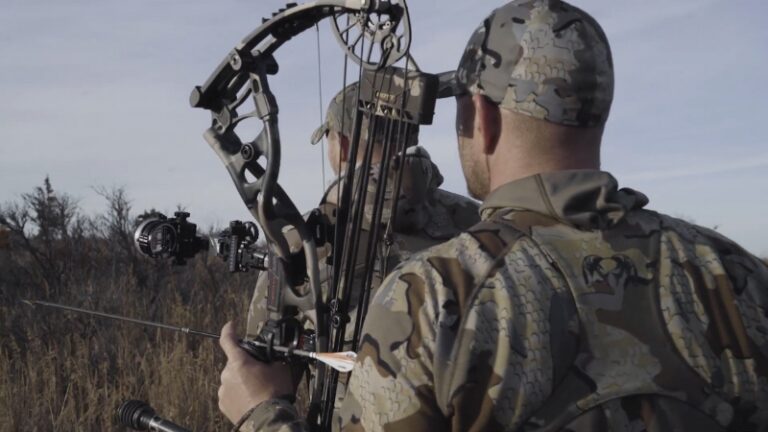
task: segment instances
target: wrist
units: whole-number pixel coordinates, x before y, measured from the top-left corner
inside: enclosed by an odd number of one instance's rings
[[[242,428],[244,430],[260,430],[264,427],[264,422],[273,420],[277,412],[282,411],[289,410],[294,413],[293,403],[286,399],[287,398],[296,398],[291,395],[286,395],[285,398],[271,398],[263,401],[259,404],[247,410],[235,424],[232,431],[238,431]]]

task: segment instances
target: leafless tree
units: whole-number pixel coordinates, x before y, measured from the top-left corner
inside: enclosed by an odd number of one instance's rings
[[[0,225],[10,232],[11,249],[26,254],[32,260],[33,266],[21,266],[42,282],[46,295],[58,295],[66,286],[76,257],[74,251],[86,235],[88,223],[87,219],[80,214],[77,201],[67,194],[56,192],[47,176],[42,185],[35,188],[33,192],[22,194],[20,202],[14,202],[0,206]],[[19,254],[15,254],[16,259],[22,259]]]

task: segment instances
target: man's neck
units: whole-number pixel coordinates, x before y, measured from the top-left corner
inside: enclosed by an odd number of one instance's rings
[[[490,177],[489,190],[492,191],[505,184],[523,178],[542,173],[569,170],[600,170],[600,163],[599,146],[591,151],[574,151],[563,154],[552,153],[548,154],[539,154],[534,157],[520,152],[509,152],[503,157],[490,156],[488,160]]]

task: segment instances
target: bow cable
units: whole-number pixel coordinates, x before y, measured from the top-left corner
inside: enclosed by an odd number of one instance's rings
[[[396,224],[397,216],[396,210],[398,206],[400,197],[399,191],[401,190],[404,173],[406,166],[406,153],[409,142],[405,143],[411,137],[411,128],[414,127],[418,128],[418,126],[412,126],[402,121],[398,126],[398,135],[401,131],[403,126],[405,127],[405,139],[403,140],[401,148],[396,157],[399,157],[399,164],[396,164],[399,168],[395,189],[399,193],[393,198],[392,213],[385,232],[382,250],[381,270],[382,274],[386,274],[389,267],[389,262],[391,247],[394,241],[394,228]],[[415,71],[419,72],[420,68],[413,58],[410,53],[406,56],[404,79],[404,87],[408,89],[408,78],[409,66],[412,65]],[[367,312],[368,305],[366,302],[363,306],[365,309],[363,317]],[[405,110],[405,100],[403,100],[402,109]]]
[[[320,34],[319,23],[315,23],[316,30],[317,52],[318,87],[319,99],[319,103],[320,125],[324,124],[324,109],[322,85],[321,53]],[[326,181],[325,147],[326,137],[322,136],[320,141],[321,151],[321,167],[322,183],[321,187],[323,196],[325,195]]]
[[[379,103],[377,99],[380,93],[388,93],[394,81],[389,81],[389,87],[382,92],[387,80],[377,79],[384,70],[374,70],[373,75],[373,101],[366,101],[369,105],[360,105],[356,107],[356,118],[355,131],[348,163],[356,163],[360,144],[362,146],[361,120],[366,119],[366,138],[361,165],[347,171],[347,186],[352,186],[352,195],[345,202],[351,201],[350,213],[346,217],[345,235],[342,249],[342,255],[334,264],[334,271],[337,276],[333,285],[335,306],[332,311],[334,315],[330,321],[333,325],[332,346],[346,346],[351,342],[351,350],[357,349],[357,342],[367,307],[361,307],[361,302],[369,300],[375,266],[372,264],[376,258],[382,225],[382,219],[385,212],[384,205],[390,178],[390,167],[394,145],[395,151],[405,149],[406,143],[402,139],[402,118],[378,115]],[[362,245],[364,226],[367,210],[369,187],[372,172],[374,152],[378,150],[377,144],[381,144],[381,152],[378,170],[378,176],[365,244]],[[351,298],[356,292],[357,296],[357,311],[352,340],[346,340],[346,329]],[[334,400],[338,381],[338,373],[331,370],[326,383],[325,400]],[[329,428],[334,407],[326,405],[323,417],[326,421],[322,427]],[[356,101],[361,101],[360,96],[364,83],[361,69]],[[392,142],[394,121],[398,121],[398,138],[401,142]],[[366,270],[360,281],[356,282],[361,263]],[[382,143],[377,142],[380,131],[384,131]],[[366,58],[370,59],[373,49],[372,43]],[[364,245],[365,255],[359,254]],[[342,229],[337,225],[337,235]],[[345,194],[350,190],[346,187]],[[390,214],[394,211],[390,207]]]

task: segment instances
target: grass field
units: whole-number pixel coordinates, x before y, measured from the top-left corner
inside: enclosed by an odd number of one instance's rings
[[[240,316],[241,329],[256,274],[229,275],[217,258],[200,255],[181,268],[139,256],[132,243],[132,233],[137,221],[122,190],[101,191],[107,205],[103,215],[83,216],[69,196],[55,192],[48,181],[14,203],[4,203],[0,208],[0,432],[127,430],[114,424],[114,410],[127,399],[148,401],[162,416],[196,431],[228,430],[231,426],[218,411],[216,394],[224,358],[216,342],[161,331],[24,305],[19,299],[38,299],[215,332],[228,320]]]
[[[199,256],[181,268],[139,257],[130,241],[135,221],[122,191],[104,191],[107,207],[104,215],[83,217],[70,197],[55,193],[48,183],[15,203],[5,203],[0,210],[0,221],[6,228],[0,235],[0,431],[99,431],[126,430],[114,424],[114,411],[125,399],[147,400],[161,415],[194,430],[227,430],[231,426],[218,411],[216,395],[224,357],[216,341],[192,337],[24,305],[18,300],[25,298],[45,300],[215,332],[229,319],[244,315],[256,275],[230,275],[215,257]]]

